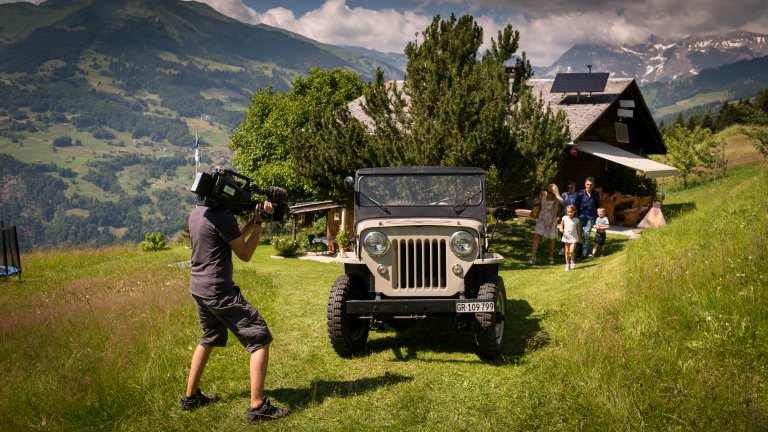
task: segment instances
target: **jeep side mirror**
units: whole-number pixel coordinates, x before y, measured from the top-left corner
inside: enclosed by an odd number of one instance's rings
[[[354,178],[351,176],[347,176],[343,181],[343,186],[345,190],[349,192],[353,192],[354,190]]]

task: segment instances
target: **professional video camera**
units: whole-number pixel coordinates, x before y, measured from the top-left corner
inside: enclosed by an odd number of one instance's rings
[[[262,202],[252,200],[252,195],[256,194],[266,196],[273,206],[273,213],[261,212],[261,217],[266,220],[282,221],[285,215],[287,194],[286,190],[275,186],[262,187],[252,184],[252,179],[227,169],[215,168],[208,172],[198,173],[190,190],[201,198],[201,204],[212,208],[225,208],[240,216],[253,211],[256,205]]]

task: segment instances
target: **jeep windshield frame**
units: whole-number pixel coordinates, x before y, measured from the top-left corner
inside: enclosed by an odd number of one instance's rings
[[[467,218],[486,223],[485,176],[483,169],[471,167],[382,167],[361,169],[357,171],[355,179],[355,224],[367,219],[382,218]]]

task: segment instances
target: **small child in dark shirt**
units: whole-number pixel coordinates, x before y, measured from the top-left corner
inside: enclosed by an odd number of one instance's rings
[[[601,248],[600,255],[604,255],[604,251],[606,238],[606,231],[609,227],[609,221],[605,214],[605,209],[601,207],[597,209],[597,217],[594,225],[596,232],[594,240],[594,246],[589,258],[594,258],[597,252],[598,246],[602,247]]]

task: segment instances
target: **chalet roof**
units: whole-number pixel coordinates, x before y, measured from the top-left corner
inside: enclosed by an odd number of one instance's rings
[[[554,109],[562,110],[567,114],[571,135],[572,142],[579,141],[592,124],[611,106],[632,83],[633,79],[609,79],[604,92],[578,95],[566,93],[550,93],[554,79],[529,79],[526,83],[531,87],[535,96],[540,97]]]
[[[534,95],[541,98],[554,109],[566,112],[571,136],[571,141],[575,143],[585,139],[585,134],[605,113],[615,117],[615,113],[608,110],[612,107],[617,108],[619,99],[633,99],[636,103],[635,111],[637,115],[635,120],[643,124],[645,131],[641,145],[646,154],[666,154],[666,147],[650,112],[634,79],[628,78],[609,78],[604,91],[600,93],[584,93],[579,95],[571,93],[550,93],[554,79],[530,79],[525,82],[532,90]]]
[[[615,117],[615,112],[608,111],[612,107],[618,107],[618,99],[631,99],[636,101],[635,120],[641,127],[637,129],[642,136],[639,144],[645,154],[666,154],[666,147],[650,112],[642,97],[640,90],[634,79],[628,78],[609,78],[604,91],[600,93],[586,93],[578,95],[571,93],[550,93],[554,79],[530,79],[525,82],[532,89],[535,96],[540,97],[554,109],[564,111],[566,114],[571,136],[571,142],[575,143],[586,138],[585,134],[605,113]],[[374,128],[373,120],[363,111],[364,95],[347,104],[351,115],[363,123],[368,131],[372,132]],[[402,90],[404,81],[387,82],[390,86],[394,84]]]
[[[311,202],[298,203],[290,207],[290,213],[295,214],[307,213],[342,207],[342,206],[330,200],[323,201]]]
[[[362,106],[365,100],[365,96],[361,96],[348,103],[347,107],[349,110],[352,117],[362,122],[368,132],[372,133],[375,128],[372,118],[365,113]],[[393,98],[391,89],[394,84],[402,93],[405,82],[401,80],[395,81],[388,81],[385,83],[388,89],[388,92]],[[403,93],[403,97],[406,103],[410,103],[410,97]]]

